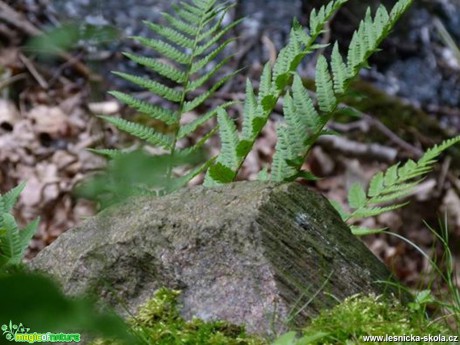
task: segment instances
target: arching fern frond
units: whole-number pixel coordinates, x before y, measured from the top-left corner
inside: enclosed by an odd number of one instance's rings
[[[189,150],[182,149],[178,151],[178,141],[191,135],[224,108],[213,109],[191,123],[185,124],[181,121],[183,114],[195,110],[212,96],[235,72],[214,81],[210,88],[205,88],[227,62],[229,58],[223,58],[218,64],[214,61],[233,39],[221,42],[222,38],[241,21],[235,21],[227,26],[223,26],[223,19],[230,6],[225,4],[221,5],[216,4],[216,0],[197,0],[183,3],[175,7],[175,15],[164,14],[166,25],[148,22],[144,22],[155,36],[154,38],[132,37],[144,47],[153,49],[161,58],[146,57],[131,53],[125,53],[126,57],[136,63],[143,66],[159,79],[119,72],[113,72],[118,76],[153,94],[162,98],[171,104],[167,106],[156,105],[119,91],[111,91],[111,95],[121,102],[141,113],[164,124],[169,130],[168,134],[129,120],[105,116],[100,117],[120,129],[142,140],[147,144],[163,147],[171,157],[182,157],[186,154],[196,152],[209,137],[198,138],[198,143]],[[172,164],[166,170],[167,179],[174,178],[173,168],[180,162],[176,159],[167,160],[161,157],[162,164]],[[200,168],[185,174],[181,181],[185,178],[191,178],[204,169]],[[101,153],[119,159],[119,156],[110,151],[98,151]],[[169,186],[182,184],[164,183]],[[189,160],[181,160],[188,164]]]
[[[238,158],[234,168],[226,165],[218,158],[216,164],[209,168],[205,181],[205,185],[210,186],[226,183],[235,179],[238,171],[246,158],[267,121],[277,102],[280,97],[292,81],[292,76],[302,60],[307,54],[316,49],[321,47],[315,43],[318,37],[322,33],[327,22],[333,15],[348,0],[335,0],[324,6],[317,12],[312,14],[312,20],[307,34],[302,26],[294,20],[287,45],[281,49],[272,69],[269,64],[265,64],[259,85],[259,92],[256,97],[251,81],[247,83],[243,117],[242,132],[234,155]]]
[[[315,110],[308,94],[297,98],[298,101],[302,98],[306,100],[305,104],[299,104],[294,108],[284,108],[286,126],[280,127],[277,133],[283,136],[283,141],[289,140],[300,124],[308,119],[313,120],[314,127],[310,126],[308,131],[303,132],[302,149],[298,148],[294,155],[288,150],[284,149],[285,145],[293,145],[293,143],[283,143],[276,147],[276,151],[273,162],[276,167],[272,173],[272,180],[279,181],[291,180],[299,176],[303,175],[300,169],[313,143],[324,133],[324,127],[334,115],[341,99],[348,90],[350,84],[358,75],[361,68],[367,65],[367,61],[371,54],[377,51],[378,45],[388,35],[398,19],[411,4],[411,0],[400,0],[392,11],[390,16],[384,7],[380,6],[373,20],[369,9],[366,16],[353,36],[348,52],[346,64],[340,54],[338,43],[334,44],[331,57],[331,69],[324,56],[319,56],[316,67],[315,83],[316,87],[316,97],[319,109]],[[318,13],[313,13],[314,21],[324,16],[321,9]],[[291,102],[290,97],[286,97],[285,102]],[[298,86],[296,90],[302,90]]]
[[[384,172],[380,172],[373,176],[369,184],[367,191],[359,184],[354,184],[350,189],[348,193],[348,202],[353,211],[348,213],[335,204],[334,207],[339,210],[340,215],[344,221],[352,221],[378,215],[398,208],[404,205],[404,203],[395,204],[390,206],[381,206],[382,204],[394,202],[404,197],[408,196],[421,181],[424,175],[432,170],[438,156],[444,151],[453,145],[460,142],[460,136],[457,136],[431,148],[416,162],[410,160],[400,167],[399,163],[392,166]],[[359,227],[359,235],[363,235],[375,233],[375,229],[371,229],[367,232],[361,227]]]

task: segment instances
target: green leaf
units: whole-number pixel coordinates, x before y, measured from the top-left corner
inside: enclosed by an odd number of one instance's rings
[[[348,193],[348,200],[350,207],[357,209],[361,208],[362,207],[366,204],[367,198],[366,199],[366,194],[363,188],[359,183],[355,182],[351,187]]]
[[[235,177],[235,175],[234,171],[230,168],[219,162],[217,162],[217,163],[211,166],[208,171],[208,174],[212,181],[218,184],[222,184],[229,183],[233,181]]]
[[[321,55],[318,59],[316,70],[316,79],[315,77],[316,84],[316,88],[318,100],[319,107],[322,111],[330,113],[336,108],[337,102],[334,92],[332,80],[328,69],[328,65],[325,57]]]
[[[351,231],[353,235],[358,236],[364,236],[381,233],[382,232],[386,230],[385,228],[373,229],[365,227],[354,226],[350,226]]]

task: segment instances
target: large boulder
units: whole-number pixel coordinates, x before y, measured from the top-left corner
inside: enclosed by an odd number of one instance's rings
[[[249,331],[262,334],[282,331],[288,321],[298,324],[304,323],[307,318],[353,294],[388,291],[388,285],[376,282],[390,279],[390,275],[384,265],[353,235],[327,200],[322,196],[299,184],[276,184],[264,182],[242,182],[215,188],[193,187],[160,198],[150,197],[133,198],[124,204],[109,209],[62,235],[31,262],[31,267],[50,274],[58,280],[68,295],[92,292],[122,313],[135,312],[139,305],[150,299],[157,288],[166,287],[182,290],[183,315],[187,318],[194,316],[204,319],[223,319],[235,324],[245,324]]]

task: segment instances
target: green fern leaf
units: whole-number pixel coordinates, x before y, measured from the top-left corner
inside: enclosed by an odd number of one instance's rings
[[[14,205],[15,205],[20,194],[24,189],[27,183],[23,182],[18,185],[6,193],[2,195],[0,195],[0,214],[9,213],[12,209]]]
[[[202,17],[184,9],[177,7],[175,7],[175,9],[179,17],[180,17],[190,24],[193,25],[199,26],[202,22]]]
[[[261,77],[259,86],[258,99],[258,103],[261,104],[263,99],[267,96],[271,95],[271,83],[272,77],[271,72],[271,68],[269,63],[266,63],[263,69],[263,71]],[[247,92],[247,87],[246,90]]]
[[[162,41],[154,39],[149,39],[137,36],[132,39],[134,39],[144,46],[152,49],[164,56],[177,63],[185,65],[190,62],[190,57],[186,53],[182,52],[171,45]]]
[[[164,77],[170,80],[179,84],[184,83],[187,79],[186,73],[178,69],[171,64],[161,62],[157,59],[140,56],[130,53],[123,53],[124,57],[125,56],[137,64],[142,65]]]
[[[186,34],[190,36],[196,36],[200,29],[199,26],[192,25],[173,16],[167,13],[162,13],[162,15],[168,22],[171,26],[184,34]]]
[[[285,180],[285,178],[289,177],[295,174],[298,171],[289,164],[286,160],[295,158],[293,154],[291,146],[289,144],[289,135],[285,125],[280,125],[277,129],[277,142],[275,148],[275,154],[273,158],[271,174],[271,180],[280,182]]]
[[[368,196],[373,197],[378,195],[383,191],[384,187],[384,177],[383,172],[379,172],[372,178],[369,184]]]
[[[440,144],[430,149],[416,162],[410,160],[400,167],[398,163],[387,169],[386,173],[377,173],[371,180],[367,196],[363,200],[363,193],[362,191],[358,202],[349,199],[351,207],[356,208],[349,218],[358,219],[373,216],[399,208],[406,204],[398,204],[385,207],[372,207],[371,205],[393,202],[406,196],[411,193],[414,189],[422,180],[423,175],[430,171],[435,163],[438,156],[444,151],[456,143],[460,142],[460,136],[458,136],[447,140]]]
[[[327,62],[324,56],[320,56],[317,63],[316,70],[316,79],[315,77],[317,92],[318,102],[320,110],[325,112],[330,113],[334,110],[337,104],[337,101],[334,93],[332,81],[329,71]]]
[[[408,204],[406,203],[399,203],[401,204],[390,205],[392,206],[381,207],[377,207],[361,208],[357,210],[354,211],[350,216],[354,219],[358,219],[370,217],[380,215],[380,214],[395,210],[404,206]]]
[[[169,136],[156,132],[154,129],[132,122],[119,118],[115,118],[107,116],[98,116],[101,118],[110,123],[111,123],[121,130],[126,132],[141,139],[145,140],[149,143],[154,145],[158,145],[166,149],[171,149],[173,141]]]
[[[189,48],[187,49],[192,49],[195,43],[193,40],[179,32],[169,27],[157,24],[147,21],[142,22],[151,30],[155,33],[171,42],[180,47]]]
[[[161,96],[170,101],[175,102],[180,102],[182,98],[182,93],[179,91],[166,86],[158,82],[144,78],[125,73],[119,72],[113,72],[114,74],[143,88],[148,90],[153,93]]]
[[[35,234],[37,230],[40,220],[40,218],[37,218],[31,222],[19,232],[19,247],[20,245],[19,257],[23,257],[24,253],[28,246],[32,238]]]
[[[253,134],[253,125],[252,120],[261,112],[258,109],[258,104],[255,96],[254,91],[252,84],[248,78],[246,81],[246,87],[244,105],[243,109],[242,132],[242,139],[250,139]]]
[[[125,93],[120,92],[116,91],[107,92],[121,102],[142,113],[147,115],[153,119],[156,119],[161,121],[168,125],[175,125],[178,121],[177,113],[167,109],[157,106],[148,103],[137,99]]]
[[[347,68],[341,56],[339,50],[337,42],[333,49],[331,61],[331,68],[333,73],[334,81],[334,90],[336,94],[343,94],[345,91],[345,86],[348,76],[347,72]]]
[[[311,98],[304,86],[300,77],[296,75],[294,78],[292,89],[293,95],[293,99],[297,115],[295,115],[301,117],[302,126],[301,124],[299,131],[303,134],[303,139],[307,137],[308,134],[312,134],[312,132],[317,130],[321,124],[320,117],[314,106]],[[301,141],[305,143],[305,140]]]
[[[358,236],[364,236],[381,233],[382,232],[386,230],[385,228],[381,228],[375,229],[364,227],[359,226],[355,226],[351,225],[350,228],[351,231],[353,235]]]
[[[2,225],[0,228],[0,247],[1,255],[7,258],[7,262],[12,264],[17,263],[21,258],[21,243],[19,235],[19,230],[17,226],[16,222],[14,218],[11,214],[7,213],[2,213],[0,217],[2,220]]]
[[[235,178],[236,174],[232,169],[221,163],[217,162],[209,168],[205,177],[204,185],[207,187],[211,187],[220,185],[233,182]]]
[[[357,209],[365,206],[367,201],[366,194],[363,188],[359,183],[355,182],[351,187],[348,193],[348,202],[350,206],[351,207]]]
[[[224,109],[219,109],[217,116],[219,127],[220,136],[221,142],[221,152],[219,156],[218,161],[231,169],[235,169],[238,163],[237,148],[239,140],[236,127],[233,121],[229,117],[227,113]]]

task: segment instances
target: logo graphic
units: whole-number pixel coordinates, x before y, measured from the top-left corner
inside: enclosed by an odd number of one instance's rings
[[[21,322],[19,325],[15,324],[10,320],[9,324],[3,324],[1,327],[3,334],[8,341],[33,343],[38,342],[80,342],[80,333],[53,333],[49,332],[45,333],[29,333],[30,328],[25,327]]]

